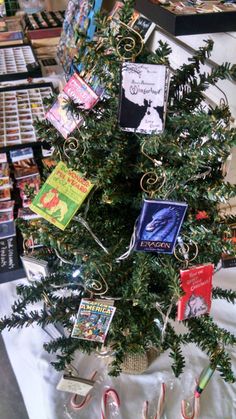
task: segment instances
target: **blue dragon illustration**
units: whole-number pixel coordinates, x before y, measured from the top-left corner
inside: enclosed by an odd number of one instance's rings
[[[169,207],[158,210],[154,213],[152,217],[152,221],[147,224],[143,232],[142,236],[142,240],[163,241],[173,241],[176,230],[178,228],[179,222],[178,224],[179,215],[174,207]]]

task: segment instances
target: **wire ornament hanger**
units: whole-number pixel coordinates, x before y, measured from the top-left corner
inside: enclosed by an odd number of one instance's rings
[[[90,292],[91,296],[95,295],[96,296],[104,296],[107,292],[109,288],[107,283],[105,279],[98,269],[99,268],[96,268],[97,272],[101,279],[85,279],[84,282],[79,283],[78,285],[83,288],[85,292]],[[71,266],[75,266],[75,262],[73,262],[61,256],[57,249],[54,249],[55,252],[57,257],[59,258],[62,263],[67,264]],[[73,282],[66,282],[68,283],[63,283],[59,285],[51,284],[52,288],[56,289],[63,288],[70,286],[74,286],[76,284]],[[80,272],[80,269],[76,269],[74,273],[75,275],[72,274],[73,279],[79,276],[75,274],[77,270]]]
[[[177,260],[185,264],[185,268],[188,268],[190,262],[192,262],[197,258],[199,251],[197,243],[186,235],[182,235],[184,236],[178,236],[177,240],[177,244],[175,246],[174,251],[174,255]]]
[[[121,60],[124,61],[134,61],[137,56],[142,52],[144,45],[144,41],[141,35],[135,30],[127,25],[123,22],[119,20],[116,20],[117,24],[121,25],[120,26],[127,34],[123,35],[119,32],[115,37],[117,43],[116,46],[116,52]]]
[[[63,151],[65,155],[68,159],[70,159],[70,155],[71,153],[75,153],[79,148],[79,140],[77,138],[73,137],[69,137],[64,141],[63,146]],[[83,155],[85,151],[85,149],[82,154]]]
[[[97,272],[99,275],[101,279],[102,280],[94,279],[89,279],[85,281],[85,289],[93,295],[98,296],[102,296],[107,293],[107,292],[109,288],[107,283],[105,279],[98,269],[99,268],[96,268]]]
[[[166,174],[164,170],[163,169],[160,177],[153,169],[152,171],[145,172],[140,181],[140,186],[143,191],[148,194],[151,199],[159,190],[161,190],[166,182]],[[162,162],[160,160],[154,159],[147,154],[144,150],[146,143],[144,142],[141,148],[141,153],[153,163],[154,167],[159,168],[163,167],[162,166]],[[156,184],[156,189],[152,190],[152,189]]]

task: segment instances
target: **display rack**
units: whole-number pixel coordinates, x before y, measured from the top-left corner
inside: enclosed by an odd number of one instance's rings
[[[25,31],[29,39],[41,39],[55,37],[60,36],[64,18],[64,11],[57,11],[55,12],[48,12],[34,13],[31,15],[25,15],[24,18]]]
[[[0,283],[7,282],[25,277],[25,273],[22,267],[20,256],[23,252],[23,245],[24,239],[18,229],[16,229],[16,235],[0,238]],[[6,152],[7,156],[7,161],[11,166],[11,180],[14,186],[11,190],[11,194],[10,198],[14,203],[14,211],[15,219],[19,217],[19,211],[25,209],[22,207],[23,201],[19,187],[15,178],[15,168],[11,155],[13,150],[22,149],[22,145],[17,145],[11,147],[0,149],[0,152]],[[40,141],[32,144],[31,147],[33,151],[33,157],[41,174],[43,170],[42,160],[43,156],[42,151],[42,145],[44,149],[48,147],[45,143]],[[23,181],[27,179],[24,177]]]
[[[10,45],[8,46],[0,47],[0,82],[5,81],[9,81],[19,79],[25,79],[29,77],[38,77],[42,76],[41,69],[39,64],[30,45]]]
[[[0,88],[0,153],[6,152],[8,163],[11,163],[10,152],[25,147],[32,146],[35,159],[40,163],[42,156],[42,151],[41,147],[43,142],[39,141],[33,124],[36,119],[43,120],[45,113],[45,106],[43,103],[43,98],[48,98],[53,92],[53,87],[51,83],[39,83],[35,84],[25,84],[17,86],[8,86]],[[0,259],[5,261],[0,270],[0,282],[6,282],[24,277],[25,275],[24,271],[21,267],[21,262],[19,256],[23,252],[22,243],[22,238],[18,230],[16,236],[0,239]],[[15,202],[15,216],[21,205],[20,193],[14,181],[14,186],[11,192],[11,197]]]
[[[42,120],[44,118],[46,110],[42,99],[49,97],[53,92],[51,83],[41,83],[39,84],[25,85],[15,86],[11,86],[0,88],[0,148],[20,144],[28,145],[29,143],[36,142],[38,138],[33,124],[36,119]]]

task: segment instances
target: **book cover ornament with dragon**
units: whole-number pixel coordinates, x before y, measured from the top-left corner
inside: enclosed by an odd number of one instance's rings
[[[139,218],[136,235],[135,246],[135,250],[142,251],[149,251],[168,254],[173,254],[174,248],[188,205],[184,202],[180,202],[156,200],[151,200],[145,199],[143,205],[141,213]]]

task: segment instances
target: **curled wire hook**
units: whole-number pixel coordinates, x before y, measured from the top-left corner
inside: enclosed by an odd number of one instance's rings
[[[223,107],[228,106],[229,104],[227,96],[225,93],[219,86],[215,85],[216,88],[221,92],[223,96],[220,100],[220,106]]]
[[[119,34],[116,37],[117,42],[118,40],[116,47],[116,51],[120,59],[125,61],[128,60],[134,60],[142,51],[144,45],[144,41],[141,35],[135,30],[123,22],[119,20],[116,20],[119,25],[127,30],[128,34],[127,36],[123,36]]]
[[[154,194],[160,190],[164,185],[166,181],[166,176],[164,172],[163,173],[163,178],[159,186],[154,190],[149,190],[148,187],[149,186],[153,186],[157,184],[160,179],[158,175],[154,172],[150,171],[143,175],[140,181],[140,186],[143,191],[149,194],[150,197],[152,198]],[[147,186],[145,186],[145,182],[146,184]]]
[[[107,292],[109,288],[107,283],[105,279],[98,269],[96,270],[101,278],[101,281],[94,279],[85,281],[85,289],[92,293],[92,295],[96,295],[101,296],[107,293]],[[105,289],[104,287],[105,285]]]
[[[155,171],[150,171],[144,174],[141,179],[140,182],[140,186],[142,190],[148,194],[152,198],[154,194],[160,190],[164,185],[166,181],[166,174],[164,170],[162,171],[162,175],[160,178],[158,175]],[[162,162],[160,160],[154,159],[145,152],[144,149],[146,143],[144,142],[141,147],[141,153],[152,162],[155,167],[160,167],[162,166]],[[160,185],[154,190],[149,189],[149,186],[153,186],[157,184],[160,181]]]
[[[74,265],[74,262],[69,261],[71,260],[66,259],[60,255],[59,251],[55,248],[54,250],[56,254],[56,255],[61,261],[62,262],[66,264],[73,265]]]
[[[187,268],[190,262],[191,262],[197,258],[199,250],[196,242],[184,234],[183,237],[184,237],[189,240],[189,244],[183,241],[182,237],[178,236],[177,240],[177,244],[174,249],[174,254],[175,258],[181,262],[185,262],[185,268]],[[190,251],[190,247],[191,243],[193,247],[193,255],[191,258],[189,255]]]
[[[154,165],[154,166],[158,167],[156,166],[161,166],[162,164],[162,163],[159,159],[159,161],[155,159],[154,159],[147,154],[144,150],[144,148],[146,144],[146,142],[144,142],[141,147],[141,153],[150,160],[151,160]]]
[[[76,152],[78,150],[79,146],[79,142],[77,138],[73,137],[69,137],[64,141],[63,145],[63,149],[64,153],[69,160],[70,156],[67,153],[67,151]]]

